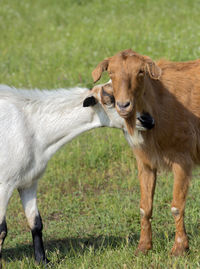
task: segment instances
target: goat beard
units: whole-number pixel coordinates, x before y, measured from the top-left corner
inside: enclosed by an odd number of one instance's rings
[[[130,118],[129,116],[126,120],[125,118],[126,125],[128,132],[131,136],[134,134],[134,130],[136,125],[136,111],[134,108],[133,113],[131,113]]]

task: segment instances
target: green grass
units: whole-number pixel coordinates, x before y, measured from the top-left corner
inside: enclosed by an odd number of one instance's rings
[[[39,183],[38,202],[44,224],[44,237],[47,254],[53,268],[194,268],[200,268],[200,212],[199,208],[200,202],[200,169],[195,170],[188,197],[186,212],[186,227],[190,241],[190,254],[181,258],[173,258],[169,255],[174,239],[174,225],[170,210],[173,180],[172,175],[160,174],[156,189],[153,219],[153,235],[154,247],[147,256],[135,256],[134,252],[137,246],[140,231],[139,216],[139,202],[140,196],[135,159],[121,132],[109,129],[99,129],[88,132],[77,138],[58,152],[50,162],[47,171]],[[0,83],[27,88],[54,88],[78,85],[91,87],[92,83],[91,71],[102,59],[126,48],[131,48],[154,59],[162,57],[173,60],[188,60],[200,57],[200,18],[199,14],[200,2],[189,0],[142,0],[138,1],[126,0],[63,0],[59,1],[47,0],[36,1],[24,0],[1,0],[0,5]],[[3,262],[6,268],[35,268],[31,244],[31,237],[17,192],[15,192],[10,202],[7,215],[9,232],[4,245]],[[106,74],[102,81],[107,79]]]

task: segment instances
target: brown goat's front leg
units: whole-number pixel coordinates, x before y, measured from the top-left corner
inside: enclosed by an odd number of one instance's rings
[[[153,169],[139,160],[138,161],[138,174],[140,182],[141,198],[140,203],[141,225],[141,231],[139,244],[136,253],[141,252],[145,253],[152,248],[152,236],[151,221],[153,205],[153,198],[155,189],[156,181],[156,169]]]
[[[175,240],[174,246],[173,247],[171,253],[176,256],[182,255],[189,249],[189,245],[184,223],[184,212],[186,200],[187,193],[190,179],[191,172],[191,168],[186,165],[182,166],[177,163],[173,165],[174,178],[173,195],[173,199],[171,207],[171,210],[174,217],[176,229]]]

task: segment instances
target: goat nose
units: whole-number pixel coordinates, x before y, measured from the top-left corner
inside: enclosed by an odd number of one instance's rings
[[[117,102],[117,106],[121,109],[122,109],[126,108],[130,106],[130,101],[128,101],[124,103],[120,102]]]

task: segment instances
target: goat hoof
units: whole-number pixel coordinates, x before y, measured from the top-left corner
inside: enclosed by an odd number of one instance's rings
[[[35,261],[36,265],[41,265],[41,264],[45,266],[46,268],[46,264],[47,266],[50,262],[50,259],[49,261],[46,257],[45,259],[37,260]]]
[[[46,269],[47,267],[48,269],[50,265],[51,268],[50,263],[50,259],[49,261],[46,257],[44,263],[43,261],[44,267]]]
[[[50,262],[50,260],[46,258],[45,259],[44,264],[49,264]]]
[[[176,256],[176,257],[179,256],[183,256],[185,254],[189,251],[189,247],[188,246],[186,247],[182,246],[184,245],[179,245],[175,244],[174,245],[171,251],[171,255]]]
[[[136,250],[135,253],[136,256],[141,255],[139,254],[146,255],[148,254],[149,250],[153,249],[151,248],[153,247],[149,246],[148,247],[143,245],[139,245]]]

